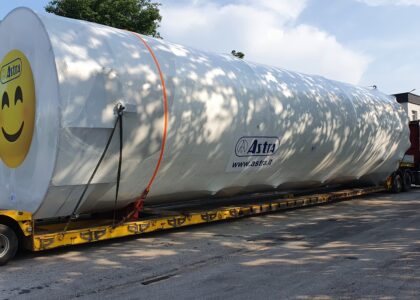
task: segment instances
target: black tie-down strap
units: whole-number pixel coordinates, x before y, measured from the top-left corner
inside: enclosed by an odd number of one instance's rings
[[[74,209],[72,213],[69,217],[65,227],[64,226],[63,233],[66,232],[72,220],[78,219],[79,215],[77,212],[82,201],[87,191],[103,160],[108,150],[113,138],[116,129],[119,124],[119,133],[120,137],[119,142],[119,159],[117,173],[117,178],[115,198],[114,206],[113,223],[113,227],[115,223],[116,213],[116,209],[120,184],[121,172],[122,161],[123,143],[123,114],[126,107],[120,103],[116,105],[115,110],[117,117],[110,135],[104,149],[96,166],[82,192]]]

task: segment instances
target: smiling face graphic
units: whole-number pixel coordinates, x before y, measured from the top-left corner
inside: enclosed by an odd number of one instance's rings
[[[29,151],[31,145],[34,128],[35,114],[35,90],[32,72],[29,62],[24,54],[18,50],[11,50],[3,59],[1,63],[0,78],[0,157],[5,164],[11,168],[15,168],[21,165],[25,159]]]

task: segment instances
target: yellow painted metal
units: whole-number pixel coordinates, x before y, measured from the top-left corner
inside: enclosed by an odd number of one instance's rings
[[[42,231],[37,231],[33,237],[32,250],[37,251],[72,245],[81,244],[121,237],[141,234],[163,230],[206,223],[268,213],[286,209],[296,208],[342,200],[385,190],[385,187],[371,187],[367,188],[345,190],[323,194],[318,194],[287,199],[282,199],[259,203],[236,206],[223,207],[211,210],[198,211],[167,216],[156,217],[148,219],[124,223],[113,228],[113,225],[98,225],[91,224],[87,221],[82,225],[76,224],[79,229],[73,229],[65,232],[61,232],[58,225],[56,224],[48,230],[48,226],[44,227]]]
[[[388,176],[385,183],[385,188],[386,186],[387,191],[391,191],[392,187],[392,176]]]
[[[414,168],[415,166],[415,164],[410,162],[400,162],[400,168],[405,168],[403,167],[408,168]]]
[[[30,236],[32,233],[33,227],[33,223],[32,214],[28,212],[17,211],[13,210],[0,210],[0,216],[5,216],[10,218],[14,220],[19,225],[22,230],[22,231],[25,236]]]

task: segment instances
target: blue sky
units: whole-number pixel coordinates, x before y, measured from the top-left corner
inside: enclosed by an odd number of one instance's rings
[[[44,11],[44,8],[49,1],[37,0],[0,0],[0,18],[2,19],[9,12],[14,8],[22,6],[29,7],[39,12]]]
[[[318,74],[334,79],[367,86],[375,84],[384,92],[393,93],[408,91],[416,88],[420,94],[420,15],[420,0],[336,0],[332,1],[318,0],[220,0],[213,1],[195,0],[161,0],[162,25],[160,32],[165,39],[197,48],[218,52],[229,52],[233,49],[243,51],[249,60],[305,73]],[[41,12],[48,1],[40,0],[0,0],[0,18],[4,17],[9,11],[18,6],[27,6]]]

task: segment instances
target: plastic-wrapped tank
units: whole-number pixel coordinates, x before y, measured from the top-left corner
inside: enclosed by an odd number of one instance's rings
[[[380,183],[395,169],[409,145],[408,117],[393,98],[377,91],[330,80],[252,63],[227,55],[214,54],[195,50],[175,44],[96,24],[49,15],[38,15],[25,7],[11,12],[0,24],[1,85],[0,136],[0,208],[34,212],[37,219],[69,215],[73,210],[80,195],[98,161],[115,122],[114,106],[121,101],[127,107],[123,117],[124,133],[124,146],[119,206],[125,206],[142,193],[147,186],[151,188],[147,201],[167,201],[220,194],[227,194],[358,180]],[[93,212],[113,208],[119,145],[117,132],[107,154],[80,207],[80,212]]]

